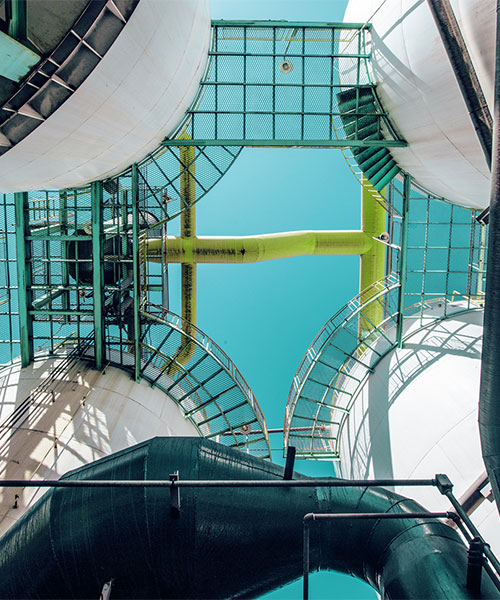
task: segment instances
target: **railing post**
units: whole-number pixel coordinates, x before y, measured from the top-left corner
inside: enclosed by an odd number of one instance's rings
[[[141,359],[140,336],[140,319],[139,312],[140,308],[139,273],[139,219],[138,204],[139,200],[138,169],[137,163],[132,166],[132,249],[133,259],[133,311],[134,333],[133,341],[134,343],[134,377],[135,381],[139,381],[141,377]]]
[[[406,285],[407,271],[408,230],[409,210],[409,205],[411,190],[411,176],[405,173],[404,179],[402,218],[401,246],[400,257],[400,283],[398,305],[398,315],[396,337],[398,348],[402,347],[404,315],[404,306]]]
[[[311,515],[307,514],[309,515],[305,515],[303,522],[303,600],[308,600],[309,596],[309,581],[310,559],[310,519]]]
[[[62,295],[62,309],[68,311],[69,311],[69,297],[70,293],[68,288],[69,284],[69,278],[68,261],[69,257],[68,252],[68,242],[64,241],[61,245],[61,256],[62,260],[61,265],[61,279],[62,285],[65,289]],[[59,218],[60,230],[62,235],[68,235],[67,197],[67,192],[61,191],[59,194]],[[69,315],[65,315],[65,322],[69,323]]]
[[[31,242],[27,242],[26,238],[28,231],[29,210],[28,203],[28,192],[15,193],[16,241],[18,288],[19,320],[21,355],[21,361],[22,367],[26,367],[32,362],[34,353],[33,342],[33,319],[30,313],[32,306],[32,296],[31,285],[32,281],[31,266]]]
[[[91,185],[91,214],[92,256],[93,280],[93,306],[94,328],[94,343],[95,361],[96,369],[101,370],[104,365],[104,324],[103,301],[104,274],[103,263],[103,216],[102,212],[103,194],[102,182],[93,182]]]

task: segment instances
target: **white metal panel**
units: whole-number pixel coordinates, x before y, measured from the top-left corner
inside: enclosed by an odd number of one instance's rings
[[[351,22],[373,22],[373,66],[375,79],[382,102],[396,128],[409,143],[409,148],[390,149],[398,164],[427,189],[460,205],[481,208],[489,204],[489,171],[451,66],[427,3],[416,0],[350,0],[344,19]],[[492,15],[495,5],[494,0],[455,0],[454,6],[473,60],[487,97],[491,99],[493,86],[492,69],[494,58],[494,35],[495,19]]]
[[[192,423],[186,419],[178,405],[158,389],[152,388],[144,381],[136,384],[126,372],[107,366],[105,373],[93,369],[85,362],[78,362],[49,385],[48,392],[30,396],[45,381],[60,360],[52,358],[38,361],[22,371],[18,365],[2,371],[0,379],[0,425],[0,445],[2,449],[0,461],[0,474],[2,478],[37,479],[56,479],[70,470],[156,436],[199,436],[198,432]],[[33,488],[10,490],[2,488],[0,492],[0,534],[6,531],[45,490]],[[29,406],[12,426],[4,426],[15,413],[23,410],[23,406]],[[17,509],[13,509],[16,492],[19,496]]]
[[[207,61],[210,32],[209,0],[141,0],[124,29],[92,73],[67,101],[39,127],[0,158],[0,190],[4,192],[75,187],[116,174],[134,162],[140,160],[177,126],[196,95]]]
[[[446,473],[453,482],[455,496],[460,497],[484,472],[477,421],[482,339],[482,312],[469,313],[451,317],[419,331],[417,323],[407,332],[416,331],[405,343],[404,348],[394,350],[381,360],[374,372],[368,377],[355,401],[342,432],[341,443],[341,465],[343,477],[352,478],[432,478],[437,473]],[[449,510],[449,502],[434,488],[401,488],[396,491],[415,498],[430,510]],[[488,540],[488,529],[481,532]],[[489,522],[486,515],[481,519]]]

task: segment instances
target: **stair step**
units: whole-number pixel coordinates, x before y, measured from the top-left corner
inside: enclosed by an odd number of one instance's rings
[[[395,163],[389,154],[390,159],[387,163],[370,178],[369,179],[373,186],[376,187],[383,179],[388,172],[393,168]]]
[[[373,88],[368,87],[366,88],[358,88],[358,95],[356,95],[356,91],[352,89],[337,94],[338,108],[340,113],[345,114],[351,111],[356,111],[356,108],[361,109],[361,107],[365,108],[370,105],[374,110],[364,110],[359,112],[375,112],[375,103],[373,91]]]
[[[394,165],[390,171],[376,184],[372,184],[375,189],[380,192],[386,187],[389,183],[400,171],[400,167],[394,163]]]
[[[368,180],[373,183],[373,180],[377,178],[377,176],[387,165],[392,159],[391,155],[386,151],[382,157],[378,162],[374,164],[370,167],[367,167],[363,164],[358,164]]]
[[[364,172],[369,169],[381,160],[387,153],[386,148],[369,148],[362,150],[364,151],[356,155],[355,156],[357,162]]]
[[[382,138],[379,126],[378,120],[375,116],[375,120],[366,125],[362,127],[358,127],[358,129],[356,132],[356,125],[352,124],[347,126],[344,126],[344,130],[348,139],[353,139],[364,140],[369,138],[374,139],[382,139]]]

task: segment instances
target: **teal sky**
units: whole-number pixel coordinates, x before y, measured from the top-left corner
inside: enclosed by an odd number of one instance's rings
[[[283,427],[284,412],[292,379],[306,350],[320,329],[333,314],[359,292],[359,256],[303,257],[245,265],[198,265],[198,326],[224,349],[249,383],[264,413],[269,428]],[[197,205],[197,235],[245,235],[307,229],[360,229],[360,186],[348,168],[340,151],[323,149],[244,149],[228,173]],[[347,0],[211,0],[213,19],[280,19],[302,21],[342,21]],[[376,594],[370,587],[348,576],[322,573],[314,575],[311,581],[311,599],[375,598]],[[297,461],[296,470],[312,475],[333,475],[331,462]],[[171,309],[180,313],[180,269],[170,265]],[[274,599],[298,599],[302,597],[301,580],[265,596]],[[272,447],[279,450],[273,454],[273,460],[281,462],[282,435],[271,435]]]

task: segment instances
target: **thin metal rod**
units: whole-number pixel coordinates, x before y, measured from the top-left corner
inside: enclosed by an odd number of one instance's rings
[[[450,510],[445,512],[419,512],[397,513],[320,513],[322,514],[310,513],[304,516],[304,521],[310,521],[334,519],[367,519],[388,520],[412,518],[443,518],[455,520],[458,519],[458,515]]]
[[[500,563],[491,550],[491,549],[478,530],[451,490],[448,490],[445,494],[461,519],[469,529],[473,536],[480,539],[484,546],[484,553],[499,576],[500,574]]]
[[[102,182],[93,182],[91,188],[91,196],[92,258],[93,280],[93,307],[95,339],[95,359],[96,369],[102,369],[104,362],[104,323],[103,300],[103,287],[104,281],[102,243],[102,219],[103,189]]]
[[[220,139],[214,138],[208,139],[194,138],[191,140],[176,139],[163,140],[162,146],[234,146],[257,147],[286,147],[337,148],[365,147],[370,148],[401,147],[408,147],[407,141],[397,140],[340,140],[334,139],[330,140],[320,139],[313,140],[299,139]]]
[[[312,29],[330,29],[347,30],[356,30],[365,28],[371,30],[371,24],[334,22],[292,21],[281,20],[277,21],[269,20],[212,20],[212,27],[236,28],[247,27],[267,28],[276,27],[280,29],[293,29],[297,28]]]
[[[132,164],[132,233],[133,255],[133,292],[134,296],[133,301],[133,332],[134,354],[134,377],[135,381],[139,381],[141,377],[141,360],[140,331],[140,299],[139,280],[140,276],[139,269],[139,208],[138,204],[139,200],[138,171],[138,164]],[[131,338],[130,330],[127,335]]]
[[[0,480],[0,487],[139,487],[178,487],[195,488],[208,487],[227,488],[238,487],[244,488],[263,487],[362,487],[385,486],[435,486],[435,480],[424,479],[418,480],[398,480],[386,479],[363,481],[365,480],[344,480],[318,478],[303,480],[181,480],[173,482],[166,480],[47,480],[43,481],[18,479]]]
[[[400,257],[400,285],[398,301],[398,311],[396,337],[398,348],[402,347],[403,330],[404,320],[404,307],[406,286],[407,270],[408,231],[409,213],[409,205],[411,190],[411,176],[405,173],[404,178],[402,217],[401,248]]]
[[[384,520],[442,518],[452,519],[455,521],[459,520],[458,514],[449,511],[447,512],[434,512],[436,513],[422,512],[394,513],[309,513],[304,516],[303,521],[303,599],[308,600],[309,594],[310,551],[310,525],[313,521],[341,519],[371,519]]]
[[[303,536],[303,596],[304,600],[308,600],[309,596],[309,590],[310,550],[310,521],[304,519]]]

